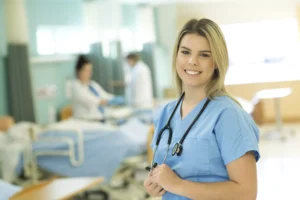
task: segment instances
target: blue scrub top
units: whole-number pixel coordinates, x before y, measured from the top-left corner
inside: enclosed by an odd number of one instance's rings
[[[227,164],[239,158],[249,151],[253,151],[257,162],[260,158],[258,147],[259,135],[259,131],[251,116],[247,113],[237,104],[231,98],[223,96],[212,99],[205,110],[189,132],[183,143],[183,153],[179,156],[172,156],[171,152],[174,145],[179,142],[184,133],[204,105],[207,99],[205,97],[182,121],[180,111],[181,105],[178,107],[171,121],[171,126],[173,130],[173,137],[166,161],[166,164],[175,171],[178,176],[183,179],[195,182],[219,182],[228,181],[229,177],[226,168]],[[151,146],[154,150],[158,134],[166,124],[175,106],[177,101],[172,101],[160,110],[154,118],[155,132]],[[166,153],[168,135],[167,131],[162,134],[161,140],[156,153],[154,162],[161,164]],[[163,200],[183,200],[187,198],[167,192],[163,197]]]

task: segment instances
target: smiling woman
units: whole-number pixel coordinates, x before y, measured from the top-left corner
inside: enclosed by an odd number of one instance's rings
[[[181,96],[179,100],[168,103],[154,119],[155,131],[151,145],[154,150],[154,154],[148,178],[144,181],[144,185],[149,194],[153,196],[163,196],[163,200],[173,199],[180,200],[190,199],[225,200],[237,200],[241,199],[250,200],[256,199],[257,185],[256,162],[259,158],[258,145],[259,131],[251,117],[227,92],[224,85],[225,76],[228,68],[228,54],[226,44],[222,32],[216,23],[208,19],[193,20],[187,22],[182,29],[175,45],[173,57],[173,70],[177,83],[178,91]]]

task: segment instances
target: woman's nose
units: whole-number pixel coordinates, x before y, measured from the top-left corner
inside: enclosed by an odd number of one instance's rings
[[[192,66],[198,66],[198,61],[196,57],[195,56],[191,56],[189,59],[189,65]]]

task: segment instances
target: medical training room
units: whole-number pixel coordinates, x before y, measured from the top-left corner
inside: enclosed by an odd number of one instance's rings
[[[215,200],[299,200],[300,156],[300,0],[0,0],[0,200],[160,200],[181,200],[190,199]]]

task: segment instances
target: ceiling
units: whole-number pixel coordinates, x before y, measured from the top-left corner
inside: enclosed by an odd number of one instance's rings
[[[235,0],[120,0],[121,2],[126,3],[141,3],[158,4],[175,3],[185,3],[189,2],[194,3],[206,3],[221,2],[228,1],[226,2],[233,1],[237,1]]]
[[[162,4],[179,3],[212,3],[229,2],[250,2],[248,1],[260,3],[265,1],[269,1],[271,3],[275,1],[280,2],[291,2],[300,3],[300,0],[116,0],[124,3],[135,3],[133,4],[139,3],[156,4]]]

